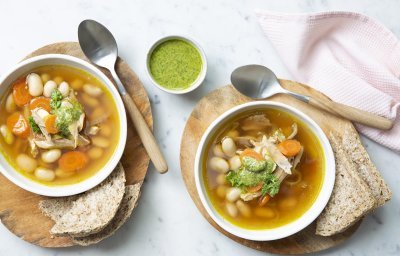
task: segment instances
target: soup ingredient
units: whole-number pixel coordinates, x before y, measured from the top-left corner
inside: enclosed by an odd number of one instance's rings
[[[0,133],[1,133],[3,137],[5,142],[9,145],[11,145],[14,141],[14,136],[11,131],[7,126],[8,125],[1,125],[0,128]]]
[[[44,89],[43,84],[43,83],[40,76],[39,75],[35,73],[32,73],[28,75],[26,79],[26,82],[28,86],[29,94],[34,97],[36,97],[42,95]]]
[[[164,42],[158,45],[151,54],[149,62],[150,72],[155,81],[162,86],[171,90],[181,90],[190,87],[196,80],[200,74],[203,64],[200,54],[196,48],[191,44],[185,41],[177,39],[173,39]]]
[[[222,150],[226,156],[231,157],[235,156],[236,150],[236,145],[232,138],[228,137],[226,137],[222,140],[221,144]]]
[[[297,155],[300,151],[302,147],[300,143],[297,140],[289,139],[278,144],[278,148],[282,154],[288,157],[292,157]]]
[[[120,163],[104,182],[92,189],[84,193],[71,197],[66,197],[50,199],[39,202],[39,207],[44,214],[51,217],[56,222],[50,231],[52,235],[71,236],[85,236],[99,232],[105,228],[112,220],[120,206],[125,192],[125,177],[124,170]]]
[[[225,156],[224,151],[223,153],[221,144],[218,144],[214,146],[213,149],[213,154],[216,156],[224,158]]]
[[[229,166],[230,170],[233,170],[234,171],[241,167],[241,161],[239,156],[236,155],[234,156],[233,157],[229,159]]]
[[[70,151],[68,152],[63,154],[59,160],[58,163],[60,168],[65,171],[77,171],[85,167],[88,161],[88,159],[85,153],[78,151]]]
[[[241,214],[242,215],[247,218],[251,217],[251,209],[246,203],[241,200],[238,200],[236,203],[236,205],[238,209]]]
[[[37,165],[37,161],[33,158],[29,156],[26,154],[19,154],[16,159],[16,162],[19,167],[22,170],[29,173],[33,172],[36,169]]]
[[[54,81],[50,80],[45,83],[44,88],[43,95],[46,97],[50,98],[53,92],[53,91],[57,89],[57,85]]]
[[[94,145],[101,148],[105,148],[109,147],[109,141],[106,139],[102,137],[94,137],[92,140],[93,145]]]
[[[83,87],[83,91],[87,93],[89,95],[93,97],[97,97],[101,95],[104,92],[101,90],[102,89],[91,84],[84,84]]]
[[[34,174],[37,178],[43,181],[53,181],[55,179],[55,175],[54,171],[51,170],[46,168],[41,167],[37,167],[34,173]]]
[[[28,118],[29,124],[31,128],[34,133],[41,133],[41,130],[37,123],[35,121],[33,117],[31,116]]]
[[[50,99],[49,98],[41,97],[37,97],[39,98],[35,98],[30,101],[29,108],[30,110],[34,110],[36,108],[41,108],[49,112],[51,111]]]
[[[267,193],[266,195],[265,195],[261,197],[260,198],[258,202],[258,205],[262,207],[263,206],[264,206],[268,203],[271,198]]]
[[[270,219],[275,217],[275,213],[271,208],[267,207],[258,207],[260,208],[256,208],[254,212],[256,216],[258,216],[264,218]]]
[[[74,79],[71,83],[71,85],[70,83],[72,89],[77,90],[81,90],[83,86],[84,82],[80,79]]]
[[[238,209],[237,209],[236,205],[230,202],[227,202],[226,205],[226,209],[228,213],[231,217],[237,217],[238,213]]]
[[[230,188],[227,193],[226,195],[226,199],[231,202],[234,202],[239,199],[241,192],[241,190],[237,188]]]
[[[19,137],[23,138],[27,138],[28,137],[30,133],[30,129],[28,124],[26,120],[22,114],[18,112],[16,112],[12,114],[7,118],[7,126],[12,132],[14,134]]]
[[[43,83],[45,84],[46,83],[51,79],[50,75],[46,73],[44,73],[40,75],[41,78]]]
[[[79,102],[75,100],[71,100],[72,107],[66,106],[61,106],[61,103],[59,104],[55,101],[54,105],[58,105],[60,105],[60,107],[56,109],[53,109],[53,112],[56,117],[56,126],[59,131],[60,135],[64,137],[64,138],[68,138],[71,134],[70,125],[71,125],[80,119],[81,115],[83,114],[82,107]]]
[[[58,89],[54,89],[51,95],[51,100],[50,105],[52,109],[57,109],[61,107],[61,103],[63,99],[63,95],[61,93]]]
[[[22,107],[27,104],[31,100],[32,96],[29,94],[28,87],[26,84],[24,79],[19,79],[21,80],[16,81],[13,86],[13,98],[15,103],[18,107]]]
[[[46,151],[41,154],[41,158],[43,162],[48,163],[52,163],[57,161],[60,157],[62,153],[60,149],[52,149],[47,151]]]
[[[49,115],[45,117],[44,121],[45,127],[48,133],[51,134],[56,134],[60,131],[59,130],[57,126],[57,116],[55,115]]]
[[[95,147],[91,149],[88,152],[88,156],[92,159],[99,159],[103,154],[103,149],[98,147]]]
[[[60,76],[56,76],[55,78],[54,76],[54,80],[53,78],[54,82],[56,82],[57,85],[59,85],[65,80]]]
[[[61,82],[58,88],[59,91],[63,97],[67,97],[69,93],[70,89],[69,91],[69,84],[67,82],[63,81],[64,82]]]
[[[13,95],[11,94],[10,93],[7,97],[6,101],[5,106],[7,112],[10,113],[14,112],[16,109],[16,105],[14,101]]]
[[[242,159],[246,157],[249,157],[259,161],[262,160],[264,160],[264,157],[259,153],[249,148],[247,148],[240,154],[242,155],[240,155]]]
[[[209,164],[211,169],[217,172],[221,173],[225,173],[229,171],[229,165],[226,160],[220,157],[213,157],[212,159],[211,157]]]

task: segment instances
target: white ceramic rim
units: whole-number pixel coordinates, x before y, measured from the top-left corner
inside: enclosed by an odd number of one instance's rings
[[[98,185],[109,176],[116,166],[122,156],[125,147],[127,135],[127,123],[124,104],[117,90],[111,81],[97,68],[93,65],[83,60],[72,56],[60,54],[46,54],[27,59],[19,63],[3,75],[0,79],[0,85],[5,85],[0,87],[0,95],[6,92],[11,84],[16,79],[22,75],[38,67],[49,65],[57,65],[70,66],[87,72],[102,82],[111,94],[115,102],[119,117],[120,127],[119,141],[113,154],[110,159],[102,169],[92,176],[78,183],[69,185],[59,186],[47,186],[31,180],[14,169],[0,152],[0,171],[5,177],[18,186],[26,190],[36,194],[55,197],[68,196],[84,192]]]
[[[194,166],[196,188],[202,203],[207,212],[218,225],[226,231],[236,236],[246,239],[257,241],[266,241],[275,240],[287,237],[298,232],[306,227],[314,221],[320,214],[325,207],[331,195],[333,189],[335,178],[335,164],[334,155],[328,139],[320,127],[310,117],[298,110],[290,106],[280,103],[268,101],[259,101],[255,102],[251,102],[239,105],[225,112],[215,120],[211,124],[207,129],[202,137],[197,150]],[[323,184],[319,194],[314,203],[301,217],[294,221],[278,228],[262,230],[254,230],[241,228],[231,223],[222,217],[213,207],[208,197],[203,181],[202,162],[205,148],[215,131],[226,122],[229,118],[250,110],[254,110],[271,109],[271,108],[280,109],[293,115],[305,123],[318,138],[324,151],[325,161],[325,174]]]
[[[147,53],[146,60],[146,70],[149,78],[155,86],[164,91],[169,93],[176,94],[184,94],[192,91],[198,88],[204,81],[206,76],[207,70],[207,61],[206,56],[204,51],[198,42],[188,37],[180,35],[172,35],[163,37],[155,41],[151,46]],[[195,81],[187,89],[181,90],[171,90],[164,87],[155,81],[151,73],[150,68],[150,58],[153,51],[156,47],[162,43],[172,39],[179,39],[188,42],[196,48],[200,54],[203,64],[202,70]]]

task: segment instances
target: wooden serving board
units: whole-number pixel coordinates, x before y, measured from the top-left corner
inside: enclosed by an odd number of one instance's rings
[[[286,238],[274,241],[261,242],[248,240],[237,237],[225,231],[212,220],[201,203],[199,196],[197,192],[194,177],[194,164],[195,156],[199,142],[204,132],[211,123],[215,119],[224,112],[237,105],[252,101],[238,92],[231,85],[227,85],[212,92],[200,100],[194,109],[189,118],[185,127],[181,143],[180,156],[181,169],[184,181],[190,196],[201,213],[213,227],[228,237],[239,243],[258,250],[266,252],[282,254],[301,254],[315,252],[327,249],[335,246],[347,240],[357,229],[360,225],[361,221],[351,227],[343,233],[329,237],[324,237],[315,235],[315,222],[298,233]],[[305,103],[286,95],[276,95],[268,100],[285,103],[294,107],[308,115],[319,124],[323,131],[327,134],[332,131],[340,135],[347,129],[357,133],[351,122],[334,116],[328,113],[320,111]],[[294,82],[286,80],[280,80],[283,87],[291,91],[305,94],[320,99],[328,99],[325,95],[307,86]]]
[[[39,201],[45,199],[45,197],[33,194],[20,188],[9,181],[0,173],[0,220],[10,231],[27,242],[44,247],[67,247],[75,245],[68,237],[52,237],[49,232],[54,223],[51,219],[43,215],[38,208]],[[134,184],[138,183],[142,185],[149,165],[149,158],[136,131],[132,129],[133,125],[128,117],[128,130],[126,147],[121,161],[125,169],[126,174],[127,184]],[[150,102],[142,83],[134,72],[125,61],[119,59],[116,66],[117,72],[145,119],[149,127],[153,128],[153,123]],[[81,50],[79,44],[75,42],[65,42],[48,45],[35,51],[26,57],[27,58],[40,55],[53,53],[71,55],[82,59],[88,61]],[[104,69],[101,69],[110,79],[112,75]]]

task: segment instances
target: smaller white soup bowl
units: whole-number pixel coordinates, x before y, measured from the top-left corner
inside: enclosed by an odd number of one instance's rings
[[[0,98],[3,98],[5,94],[9,89],[13,82],[22,76],[37,68],[42,66],[61,65],[83,70],[99,80],[110,93],[115,103],[118,112],[118,116],[120,123],[120,129],[119,133],[118,144],[113,154],[105,165],[92,176],[78,183],[69,185],[59,186],[47,186],[34,181],[24,176],[12,167],[5,158],[4,151],[0,148],[0,171],[5,177],[18,186],[26,190],[36,194],[55,197],[68,196],[84,192],[98,185],[109,176],[116,166],[122,156],[125,147],[127,135],[127,123],[124,105],[118,92],[111,81],[97,68],[91,64],[78,58],[67,55],[57,54],[46,54],[24,60],[3,75],[0,79]]]
[[[174,94],[183,94],[188,93],[194,90],[200,86],[204,81],[206,76],[207,70],[207,61],[205,53],[200,44],[191,38],[179,35],[171,35],[169,36],[163,37],[154,42],[151,46],[147,54],[146,67],[147,73],[152,83],[160,89],[166,92]],[[202,69],[200,73],[196,79],[189,87],[185,89],[173,90],[166,88],[159,84],[153,77],[150,67],[150,62],[151,56],[154,50],[161,44],[165,42],[171,40],[175,40],[173,39],[181,40],[188,43],[198,50],[203,64]]]
[[[266,241],[275,240],[287,237],[298,232],[306,227],[314,221],[320,214],[325,207],[331,195],[333,189],[335,178],[335,164],[334,155],[328,139],[320,127],[307,115],[292,107],[284,104],[270,101],[259,101],[242,104],[227,111],[212,122],[201,138],[197,151],[194,166],[196,188],[202,203],[207,212],[218,225],[226,231],[236,236],[246,239],[257,241]],[[322,146],[324,159],[324,167],[325,171],[322,186],[317,198],[310,208],[299,218],[285,225],[276,228],[259,230],[247,229],[237,226],[227,220],[219,214],[212,204],[206,190],[203,174],[204,164],[204,159],[207,155],[206,149],[218,131],[228,123],[232,118],[236,117],[242,113],[246,112],[267,110],[268,109],[275,109],[283,112],[288,113],[301,121],[309,128],[316,137]]]

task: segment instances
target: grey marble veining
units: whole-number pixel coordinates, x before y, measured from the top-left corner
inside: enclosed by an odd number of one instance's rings
[[[80,21],[87,18],[96,19],[108,26],[116,37],[120,47],[120,54],[133,68],[144,83],[152,103],[156,136],[161,144],[170,166],[170,172],[165,175],[158,175],[151,165],[144,187],[140,203],[129,222],[113,237],[95,246],[87,248],[43,249],[29,244],[16,237],[0,224],[0,255],[172,255],[266,255],[235,243],[212,228],[199,213],[189,197],[180,174],[179,159],[179,148],[182,132],[187,119],[196,102],[207,93],[229,82],[230,72],[239,65],[257,63],[269,66],[281,77],[291,79],[290,75],[259,28],[253,9],[260,8],[283,12],[304,12],[334,10],[358,11],[378,19],[400,38],[400,0],[251,0],[185,0],[109,1],[105,0],[91,1],[42,1],[0,1],[0,30],[2,34],[0,41],[0,74],[10,68],[28,53],[37,48],[53,42],[77,40],[77,27]],[[320,254],[331,255],[400,255],[400,156],[366,139],[367,149],[393,191],[393,198],[389,203],[367,218],[354,236],[343,245]],[[170,34],[183,34],[194,38],[202,45],[208,58],[209,69],[205,83],[193,93],[179,96],[167,94],[152,86],[145,72],[145,61],[147,48],[158,38]]]

